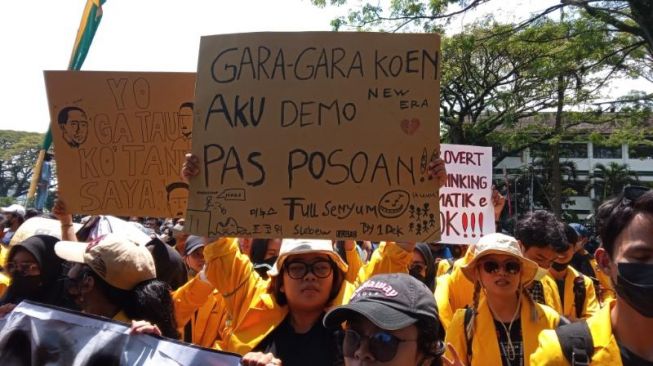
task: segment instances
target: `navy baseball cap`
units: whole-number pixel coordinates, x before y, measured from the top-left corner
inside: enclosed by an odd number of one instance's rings
[[[396,330],[404,328],[413,324],[420,320],[431,322],[440,330],[442,329],[439,319],[433,293],[428,288],[425,284],[405,273],[375,275],[363,283],[354,293],[349,303],[335,308],[328,312],[324,318],[324,325],[329,328],[336,328],[344,322],[360,316],[364,317],[380,328],[386,330]]]
[[[193,252],[201,247],[204,247],[206,244],[204,237],[192,235],[187,238],[185,245],[184,255],[187,256],[191,254]]]
[[[572,223],[568,225],[571,226],[576,232],[578,236],[583,237],[589,237],[589,231],[584,225],[577,223]]]

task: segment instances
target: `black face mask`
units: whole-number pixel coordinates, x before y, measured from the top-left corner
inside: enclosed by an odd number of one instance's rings
[[[26,299],[29,300],[34,300],[39,298],[42,290],[41,285],[42,282],[40,276],[25,276],[19,273],[13,274],[11,288],[12,286],[12,293],[16,301],[21,301]]]
[[[567,269],[571,262],[572,261],[567,261],[569,262],[563,263],[554,262],[551,264],[551,268],[558,272],[561,272]]]
[[[267,271],[268,271],[272,268],[278,257],[272,257],[267,259],[266,259],[261,262],[254,265],[254,268],[257,272],[263,279],[267,279],[268,278]]]
[[[637,263],[617,263],[617,282],[614,286],[617,293],[623,299],[641,315],[648,318],[653,318],[653,264]]]

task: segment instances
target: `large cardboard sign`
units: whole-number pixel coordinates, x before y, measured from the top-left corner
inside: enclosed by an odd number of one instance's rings
[[[427,177],[427,165],[439,152],[439,84],[440,66],[439,37],[433,34],[317,33],[252,33],[203,37],[200,44],[193,141],[193,153],[200,159],[201,173],[192,180],[186,224],[187,229],[198,234],[214,236],[287,237],[388,240],[438,240],[439,228],[436,186]]]
[[[105,319],[29,302],[23,301],[10,313],[0,320],[0,364],[5,365],[163,365],[177,366],[182,365],[236,366],[240,365],[240,357],[236,355],[210,350],[171,340],[147,335],[131,335],[129,325]]]
[[[72,212],[87,214],[103,214],[168,217],[182,217],[185,213],[188,185],[180,180],[180,173],[185,153],[190,152],[192,132],[192,116],[195,75],[191,73],[149,73],[46,71],[45,76],[51,119],[51,129],[54,141],[60,195]]]
[[[441,156],[445,162],[448,176],[446,185],[441,188],[439,197],[442,232],[441,242],[445,243],[458,244],[475,244],[483,235],[495,232],[494,211],[491,199],[492,177],[492,147],[441,144]]]

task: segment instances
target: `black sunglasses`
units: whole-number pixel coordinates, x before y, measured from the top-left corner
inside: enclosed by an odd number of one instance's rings
[[[482,266],[485,272],[490,274],[494,274],[498,273],[501,268],[505,273],[513,275],[518,274],[521,270],[521,264],[517,261],[508,261],[502,264],[501,264],[496,261],[489,260],[483,262]]]
[[[417,340],[403,340],[387,332],[380,331],[369,336],[364,336],[351,329],[347,329],[345,332],[345,336],[343,344],[343,356],[349,358],[353,358],[355,353],[359,348],[362,340],[367,339],[368,345],[368,349],[377,362],[387,362],[393,359],[396,355],[400,343],[405,342],[412,342]]]

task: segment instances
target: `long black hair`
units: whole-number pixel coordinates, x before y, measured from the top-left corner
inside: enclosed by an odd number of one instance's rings
[[[174,304],[170,292],[170,286],[164,282],[155,279],[144,281],[135,286],[132,290],[122,290],[111,285],[98,275],[86,265],[84,265],[84,271],[95,279],[95,284],[98,288],[105,296],[110,303],[117,305],[121,308],[129,319],[140,320],[145,320],[159,327],[163,336],[176,339],[179,338],[176,321],[174,317]]]

